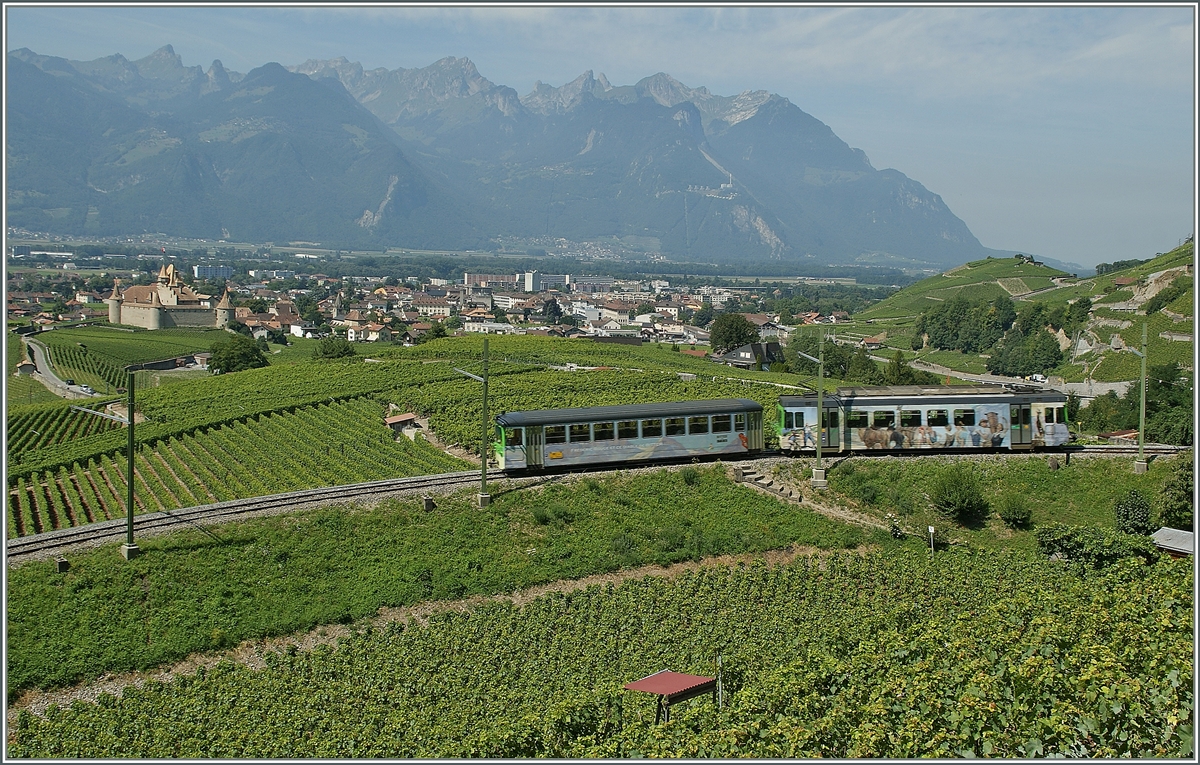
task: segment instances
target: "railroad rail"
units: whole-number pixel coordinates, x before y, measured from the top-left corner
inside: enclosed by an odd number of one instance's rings
[[[198,527],[259,514],[271,514],[340,501],[359,501],[396,495],[452,489],[478,482],[479,471],[461,472],[382,480],[363,483],[313,489],[266,496],[228,501],[134,516],[134,538],[174,531],[186,527]],[[9,539],[5,548],[9,563],[50,557],[70,549],[96,546],[125,539],[128,521],[122,518],[55,530]]]
[[[233,500],[135,516],[134,521],[135,538],[165,533],[188,527],[194,528],[261,514],[277,514],[337,502],[353,502],[421,492],[442,492],[473,484],[479,480],[479,471],[471,471],[392,479],[298,491],[260,497]],[[49,558],[72,549],[92,547],[125,539],[126,519],[115,519],[8,539],[6,550],[8,563]],[[1071,445],[1031,454],[1136,455],[1139,447],[1118,445]],[[879,449],[849,453],[828,452],[827,459],[852,456],[918,458],[931,455],[926,451]],[[1143,454],[1151,456],[1171,455],[1193,448],[1156,444],[1143,445]],[[550,474],[573,472],[597,472],[626,469],[629,465],[610,466],[546,472]],[[1030,456],[1030,452],[1002,452],[966,450],[960,456],[991,454]],[[784,457],[781,451],[763,451],[757,459],[776,459]],[[691,460],[678,460],[656,464],[664,466],[683,464]]]

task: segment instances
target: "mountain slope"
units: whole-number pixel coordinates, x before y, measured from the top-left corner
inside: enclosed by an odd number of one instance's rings
[[[342,57],[289,68],[270,63],[243,76],[220,66],[187,68],[169,45],[136,62],[117,55],[82,63],[21,50],[10,53],[10,175],[17,179],[8,207],[20,227],[64,233],[129,233],[150,230],[181,235],[254,241],[299,239],[351,246],[481,247],[497,237],[530,241],[547,237],[579,241],[634,237],[677,259],[730,263],[766,259],[812,263],[869,263],[944,268],[989,254],[938,196],[896,170],[879,171],[824,124],[782,97],[758,90],[723,97],[659,73],[625,87],[589,72],[558,88],[540,83],[525,97],[482,76],[469,59],[450,57],[420,69],[366,70]]]
[[[92,78],[63,69],[54,77],[10,55],[9,60],[10,116],[18,121],[9,143],[30,147],[20,155],[41,158],[52,155],[32,137],[44,129],[78,155],[69,168],[33,162],[41,171],[17,175],[14,185],[23,203],[18,210],[9,201],[15,224],[41,230],[49,217],[63,232],[106,234],[153,231],[206,238],[235,238],[250,241],[299,239],[357,243],[392,242],[416,246],[475,242],[463,237],[462,210],[407,161],[386,129],[341,88],[288,72],[277,64],[264,66],[222,87],[201,94],[208,75],[190,79],[191,99],[182,99],[173,87],[158,105],[174,104],[173,111],[152,116],[124,106],[126,95],[96,89],[96,71],[117,82],[121,61],[90,69]],[[72,137],[71,124],[96,125],[86,143]],[[41,92],[51,93],[58,108],[50,110],[36,100]],[[36,199],[70,209],[66,214],[37,204]],[[66,185],[72,193],[55,192],[54,183]],[[10,175],[21,159],[10,158]]]

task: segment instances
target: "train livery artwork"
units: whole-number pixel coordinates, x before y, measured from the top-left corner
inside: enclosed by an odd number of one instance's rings
[[[577,467],[603,464],[665,460],[693,457],[742,456],[759,452],[763,447],[763,410],[759,403],[745,399],[710,400],[515,412],[497,416],[493,451],[500,469],[509,472],[535,469]]]
[[[823,397],[821,422],[822,448],[838,452],[883,449],[925,449],[948,450],[977,449],[1025,450],[1063,446],[1069,439],[1065,411],[1066,397],[1059,392],[985,385],[981,386],[893,386],[841,388]],[[783,396],[779,398],[777,426],[781,449],[786,452],[815,452],[817,428],[817,396],[813,393],[800,396]]]
[[[513,412],[497,416],[493,451],[500,470],[509,472],[712,457],[737,457],[757,454],[764,449],[764,416],[761,404],[747,399],[707,400]],[[830,454],[879,450],[998,450],[1015,451],[1061,447],[1069,441],[1065,395],[1054,391],[986,385],[844,387],[823,396],[821,422],[822,449]],[[778,397],[777,418],[771,425],[779,435],[779,449],[786,454],[815,453],[817,432],[817,394]]]

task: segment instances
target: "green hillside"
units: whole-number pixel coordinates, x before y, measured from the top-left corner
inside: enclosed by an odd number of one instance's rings
[[[907,287],[855,316],[856,320],[873,320],[914,318],[924,310],[962,293],[970,299],[993,299],[1004,294],[1017,299],[1032,292],[1053,287],[1053,279],[1070,278],[1070,274],[1042,265],[1034,265],[1017,258],[989,258],[983,260],[970,262]]]
[[[853,317],[852,323],[838,328],[839,339],[852,342],[882,335],[885,349],[877,355],[890,356],[894,349],[906,350],[906,355],[966,373],[985,373],[988,354],[926,348],[916,353],[911,351],[919,315],[961,294],[971,301],[989,301],[1008,294],[1018,312],[1031,302],[1042,303],[1051,311],[1087,298],[1093,307],[1086,323],[1076,327],[1079,336],[1092,350],[1065,347],[1063,363],[1045,372],[1069,382],[1093,381],[1106,382],[1132,380],[1140,374],[1140,361],[1135,354],[1110,348],[1114,334],[1128,347],[1140,348],[1142,322],[1147,323],[1149,366],[1176,363],[1188,371],[1193,355],[1194,276],[1180,269],[1194,265],[1193,243],[1189,242],[1146,262],[1100,276],[1078,279],[1054,269],[1032,265],[1018,259],[987,259],[970,263],[913,284]],[[1153,299],[1147,294],[1161,289],[1164,299]],[[1060,338],[1060,347],[1076,335]]]

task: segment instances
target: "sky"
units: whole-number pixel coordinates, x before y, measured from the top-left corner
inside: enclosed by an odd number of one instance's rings
[[[938,5],[589,6],[412,5],[292,6],[63,6],[5,3],[5,46],[85,61],[117,53],[135,61],[170,43],[185,65],[208,67],[216,59],[241,74],[271,61],[287,65],[341,56],[370,68],[421,68],[447,56],[470,58],[485,78],[527,95],[539,80],[558,87],[588,70],[625,86],[659,72],[722,96],[760,89],[781,95],[822,122],[852,147],[863,149],[876,169],[895,168],[939,195],[985,246],[1090,266],[1168,251],[1194,232],[1196,223],[1196,5],[1188,3],[1152,6]]]

